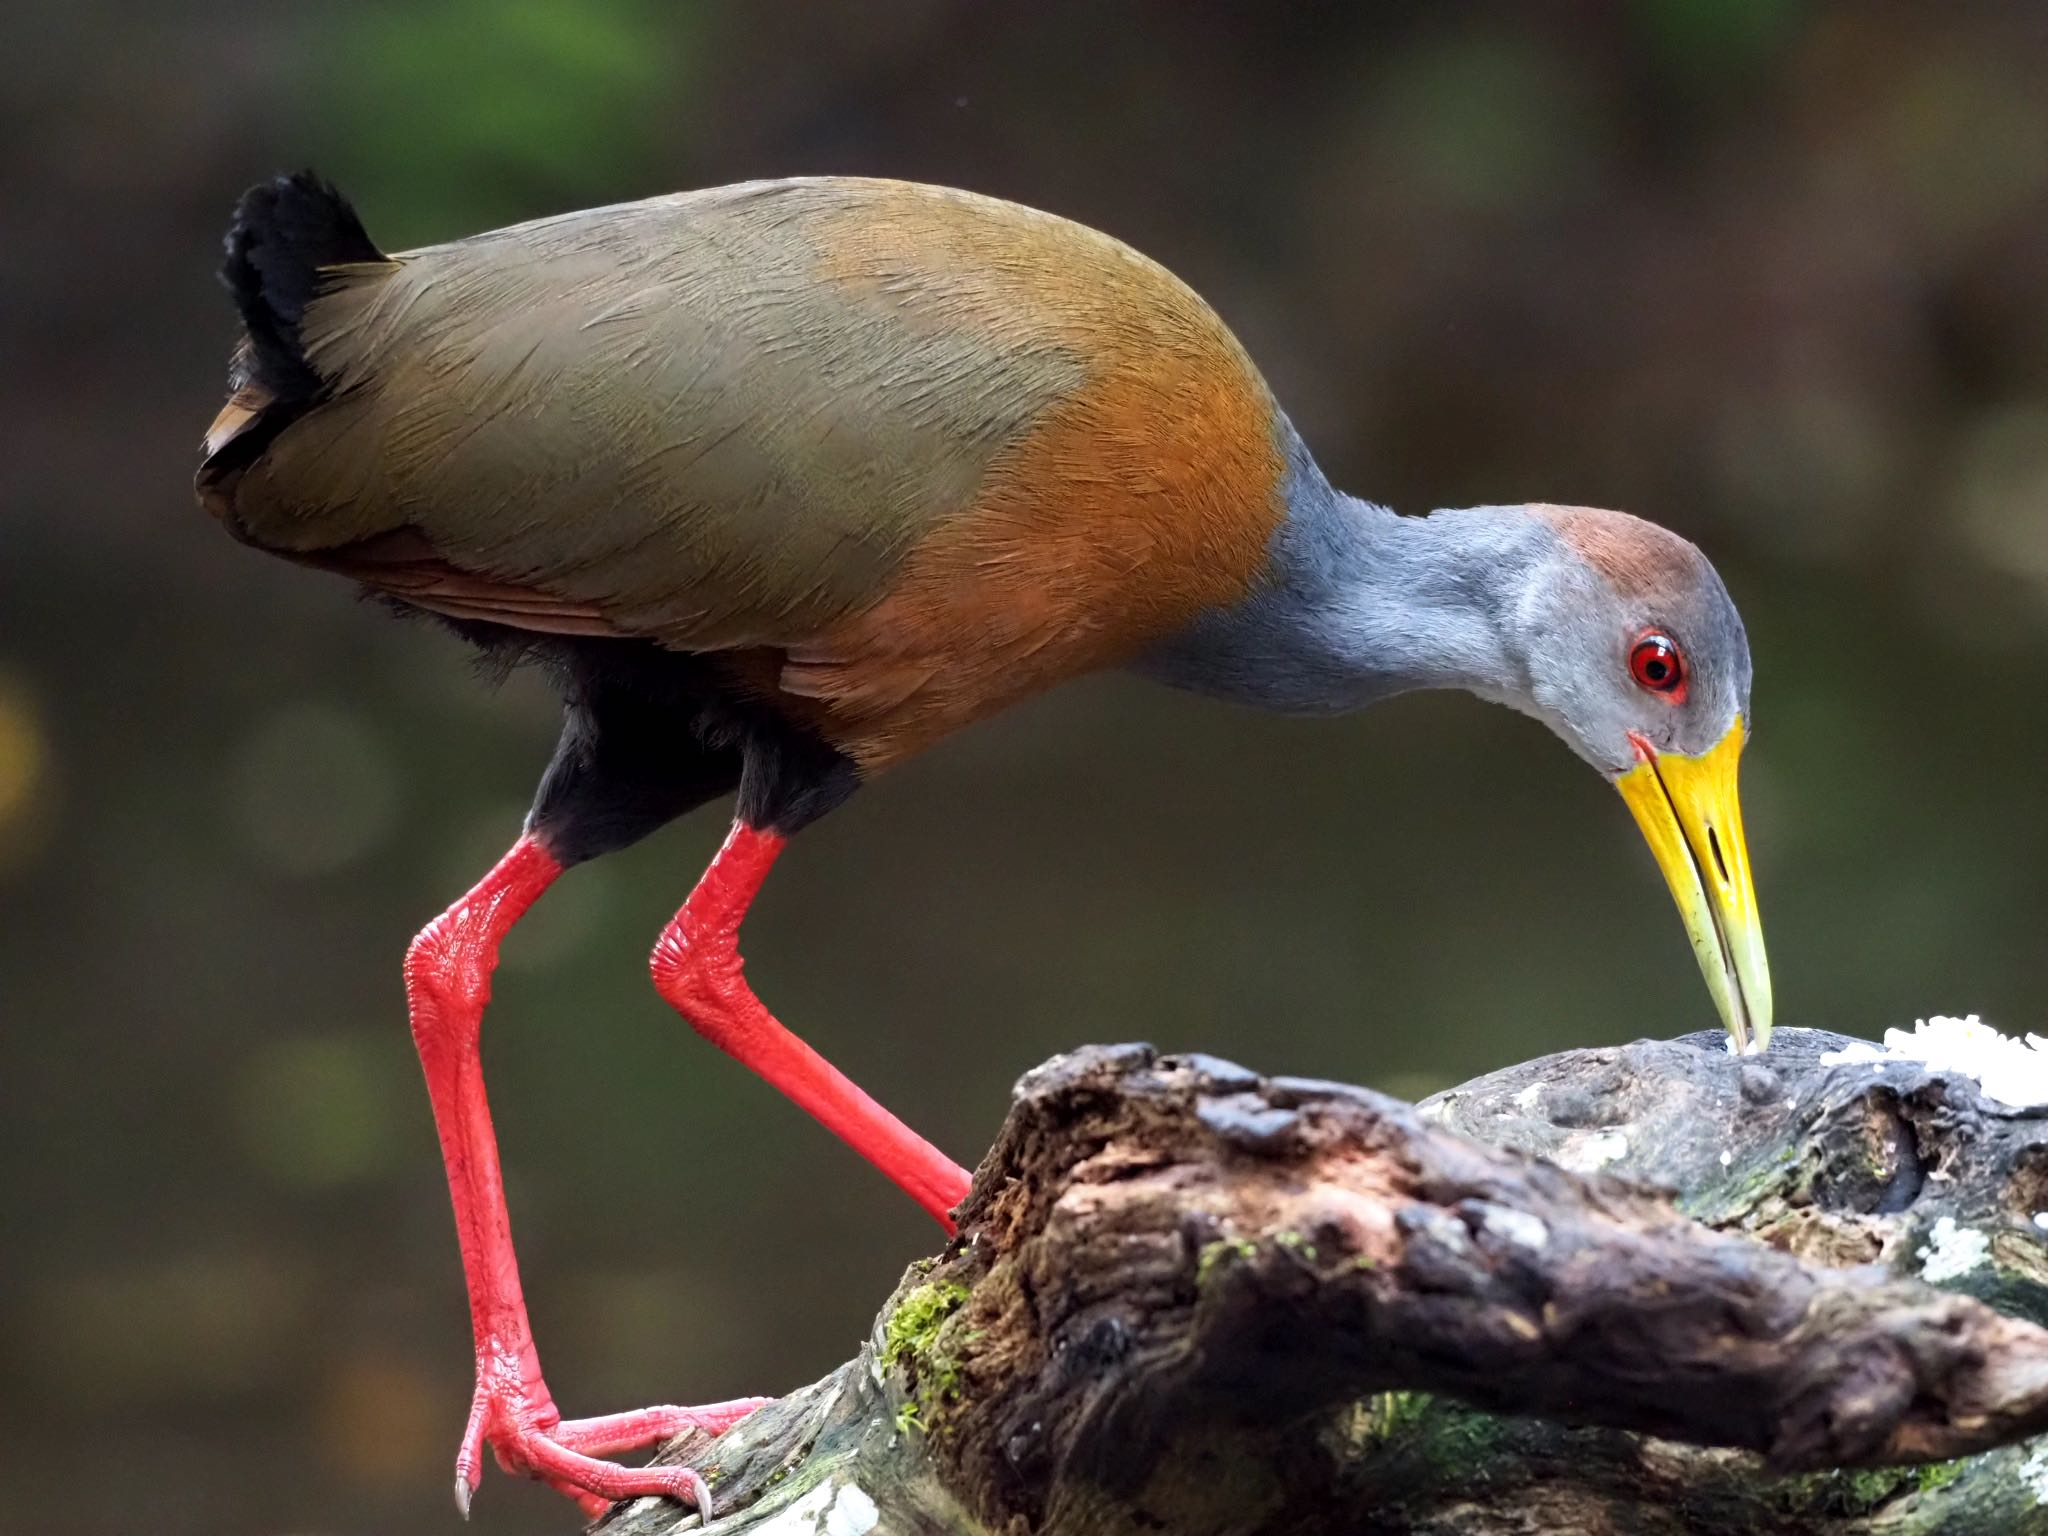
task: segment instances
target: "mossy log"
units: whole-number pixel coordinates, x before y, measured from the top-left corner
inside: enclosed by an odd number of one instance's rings
[[[1839,1037],[1782,1029],[1767,1060],[1730,1058],[1715,1036],[1564,1053],[1493,1074],[1412,1107],[1357,1087],[1257,1075],[1210,1058],[1101,1047],[1059,1058],[1025,1078],[945,1253],[912,1266],[855,1360],[716,1439],[689,1437],[663,1452],[703,1469],[718,1501],[709,1532],[773,1536],[895,1536],[899,1533],[1486,1536],[1526,1533],[2048,1536],[2048,1426],[2048,1180],[2048,1117],[1998,1108],[1968,1081],[1904,1065],[1821,1065]],[[703,1528],[692,1510],[644,1499],[607,1517],[609,1536],[659,1536]]]

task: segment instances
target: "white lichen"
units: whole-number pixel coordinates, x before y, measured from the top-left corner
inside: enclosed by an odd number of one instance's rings
[[[863,1489],[849,1484],[843,1488],[826,1513],[819,1536],[866,1536],[879,1524],[879,1513],[876,1505]]]
[[[856,1485],[827,1481],[808,1490],[803,1496],[755,1528],[758,1536],[867,1536],[879,1524],[879,1512],[872,1498]]]
[[[1610,1130],[1572,1139],[1552,1159],[1563,1167],[1580,1172],[1593,1172],[1617,1162],[1628,1154],[1630,1145],[1627,1135],[1619,1130]]]
[[[1896,1061],[1916,1061],[1936,1070],[1968,1076],[1977,1082],[1986,1097],[2017,1109],[2048,1104],[2048,1039],[2032,1034],[2021,1038],[2005,1035],[1973,1014],[1960,1018],[1938,1015],[1916,1021],[1913,1031],[1887,1030],[1882,1048],[1863,1041],[1819,1057],[1823,1066],[1852,1061],[1880,1066]]]
[[[1955,1279],[1970,1272],[1986,1262],[1989,1256],[1989,1239],[1980,1231],[1959,1226],[1953,1217],[1944,1215],[1936,1220],[1929,1233],[1929,1242],[1915,1250],[1922,1263],[1922,1277],[1932,1283]]]
[[[1531,1251],[1539,1251],[1547,1246],[1550,1234],[1546,1223],[1532,1214],[1502,1207],[1488,1207],[1482,1221],[1486,1230]]]
[[[2017,1479],[2032,1495],[2037,1504],[2048,1503],[2048,1442],[2036,1446],[2017,1469]]]

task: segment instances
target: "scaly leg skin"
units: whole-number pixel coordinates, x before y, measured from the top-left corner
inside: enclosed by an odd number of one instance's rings
[[[701,1476],[687,1467],[627,1468],[599,1458],[668,1438],[691,1426],[720,1433],[768,1400],[749,1399],[697,1408],[661,1407],[585,1420],[562,1420],[543,1379],[522,1294],[479,1056],[480,1026],[501,939],[561,872],[561,866],[537,840],[523,836],[484,880],[415,938],[406,958],[405,979],[412,1030],[426,1079],[448,1177],[471,1308],[478,1381],[456,1466],[455,1499],[465,1518],[482,1474],[482,1447],[488,1441],[503,1469],[537,1477],[578,1502],[593,1518],[618,1499],[653,1494],[689,1500],[710,1519],[711,1503]]]
[[[746,983],[737,942],[740,925],[787,839],[782,834],[738,822],[681,910],[659,937],[650,963],[657,989],[701,1035],[767,1080],[891,1179],[952,1234],[956,1228],[950,1213],[967,1195],[972,1177],[861,1090],[767,1012]]]

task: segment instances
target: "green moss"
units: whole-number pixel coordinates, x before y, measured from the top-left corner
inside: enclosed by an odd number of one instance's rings
[[[945,1330],[971,1294],[968,1286],[956,1281],[924,1283],[908,1292],[885,1324],[880,1358],[885,1367],[904,1370],[914,1394],[897,1412],[897,1430],[928,1429],[939,1404],[957,1400],[961,1393],[960,1365],[952,1349],[979,1336],[976,1332],[946,1341]]]
[[[1374,1395],[1368,1402],[1367,1431],[1370,1438],[1384,1442],[1415,1426],[1422,1420],[1433,1401],[1429,1394],[1409,1391],[1391,1391]]]
[[[1915,1469],[1914,1474],[1917,1492],[1924,1494],[1935,1492],[1948,1487],[1961,1477],[1967,1465],[1966,1457],[1953,1460],[1928,1464]]]
[[[1307,1261],[1312,1262],[1317,1258],[1317,1249],[1303,1234],[1289,1229],[1277,1234],[1274,1239],[1275,1243],[1282,1248],[1298,1255]]]
[[[970,1293],[967,1286],[958,1282],[948,1281],[919,1285],[907,1293],[885,1325],[881,1358],[885,1367],[922,1366],[929,1358],[931,1346],[941,1327],[966,1301]]]
[[[1844,1490],[1855,1507],[1847,1512],[1860,1514],[1872,1511],[1917,1481],[1917,1474],[1910,1468],[1857,1469],[1842,1474]]]
[[[1505,1432],[1500,1418],[1424,1392],[1399,1391],[1376,1394],[1367,1404],[1366,1437],[1391,1456],[1409,1458],[1417,1471],[1445,1484],[1482,1477],[1486,1466],[1494,1458]]]
[[[1913,1466],[1824,1472],[1780,1479],[1770,1488],[1770,1502],[1786,1514],[1801,1516],[1858,1517],[1872,1514],[1902,1494],[1918,1489],[1920,1469]]]
[[[1217,1266],[1227,1260],[1243,1262],[1251,1259],[1256,1254],[1256,1244],[1244,1239],[1219,1239],[1205,1245],[1198,1254],[1196,1280],[1198,1286],[1205,1284]]]
[[[1683,1195],[1678,1202],[1680,1211],[1693,1219],[1718,1224],[1738,1219],[1761,1204],[1780,1184],[1780,1173],[1775,1167],[1750,1164],[1734,1168],[1723,1178]]]
[[[1198,1286],[1206,1282],[1221,1263],[1249,1261],[1258,1251],[1256,1242],[1242,1238],[1221,1238],[1207,1244],[1198,1252],[1196,1278]],[[1310,1262],[1317,1258],[1317,1249],[1305,1235],[1297,1231],[1287,1230],[1275,1234],[1271,1240],[1275,1246]]]

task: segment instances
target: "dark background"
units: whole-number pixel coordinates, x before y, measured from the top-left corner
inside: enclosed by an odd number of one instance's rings
[[[554,706],[531,678],[486,692],[453,639],[383,618],[339,583],[239,549],[194,508],[187,485],[235,327],[211,273],[232,199],[251,180],[310,161],[343,185],[389,250],[576,206],[767,174],[866,171],[951,182],[1066,213],[1124,237],[1189,278],[1241,333],[1335,481],[1405,509],[1549,498],[1649,513],[1707,546],[1749,620],[1758,675],[1745,798],[1783,1021],[1863,1032],[1973,1008],[2015,1031],[2041,1020],[2048,851],[2042,676],[2048,664],[2048,6],[1727,0],[1425,6],[398,0],[334,5],[10,2],[0,36],[0,1527],[160,1533],[452,1532],[449,1471],[469,1392],[467,1323],[445,1192],[397,986],[405,941],[508,843],[553,736]],[[1713,1012],[1653,867],[1614,794],[1533,723],[1460,697],[1414,697],[1340,723],[1267,719],[1109,678],[1069,687],[892,774],[802,839],[768,887],[748,942],[761,993],[858,1079],[967,1161],[987,1145],[1017,1072],[1078,1042],[1139,1037],[1413,1094],[1547,1049],[1711,1025]],[[646,984],[644,952],[723,831],[711,811],[564,882],[511,941],[488,1031],[489,1070],[538,1333],[556,1394],[572,1414],[790,1388],[844,1357],[902,1266],[936,1238],[908,1202],[681,1026]],[[573,1528],[567,1505],[493,1471],[477,1519],[502,1536]]]

